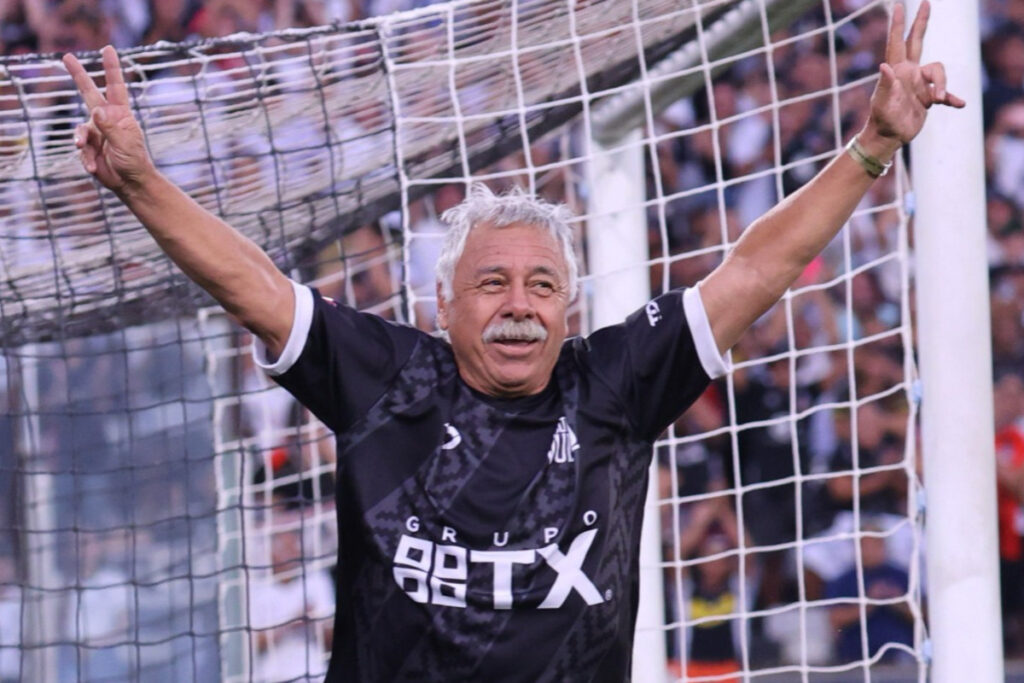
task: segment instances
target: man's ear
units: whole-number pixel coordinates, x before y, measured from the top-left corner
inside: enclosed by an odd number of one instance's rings
[[[440,330],[447,330],[449,325],[448,314],[448,303],[443,294],[441,284],[439,281],[436,285],[437,311],[436,321]]]

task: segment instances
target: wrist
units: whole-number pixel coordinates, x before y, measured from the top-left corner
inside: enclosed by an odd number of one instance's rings
[[[894,143],[894,141],[875,134],[868,130],[859,133],[850,139],[845,149],[847,155],[872,179],[876,179],[886,174],[892,165],[895,155],[899,149],[899,145]]]
[[[114,191],[120,199],[129,206],[134,203],[146,201],[159,191],[161,181],[167,182],[164,177],[151,161],[143,169],[127,178],[121,186]]]
[[[884,164],[890,164],[904,143],[898,138],[880,134],[875,127],[869,123],[856,134],[855,138],[866,153]]]

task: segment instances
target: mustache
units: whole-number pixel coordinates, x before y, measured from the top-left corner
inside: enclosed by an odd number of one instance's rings
[[[499,340],[530,341],[543,341],[547,339],[548,334],[546,329],[536,321],[528,319],[519,321],[508,319],[489,325],[484,331],[482,337],[485,344]]]

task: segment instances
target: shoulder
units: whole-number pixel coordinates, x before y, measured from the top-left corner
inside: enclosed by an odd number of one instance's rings
[[[448,345],[444,341],[407,323],[393,320],[373,312],[358,310],[347,304],[321,294],[315,289],[310,288],[313,295],[315,312],[313,330],[320,334],[328,334],[335,343],[342,341],[348,345],[366,347],[385,340],[392,345],[397,356],[403,358],[408,358],[416,347],[430,345],[439,350]],[[320,321],[322,328],[318,330],[316,320]]]

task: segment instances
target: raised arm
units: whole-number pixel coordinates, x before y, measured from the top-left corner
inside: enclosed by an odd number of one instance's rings
[[[270,354],[278,355],[287,341],[294,313],[294,295],[289,281],[258,246],[195,202],[157,170],[148,154],[141,129],[131,111],[129,97],[116,51],[108,45],[102,52],[107,94],[102,94],[74,55],[64,55],[64,62],[88,108],[89,120],[77,126],[74,137],[84,168],[124,202],[182,271],[208,292],[231,314],[265,343]]]
[[[751,324],[769,309],[843,226],[875,178],[849,153],[841,153],[817,176],[749,226],[723,263],[700,284],[700,292],[717,346],[723,352],[732,347]],[[880,79],[873,94],[869,119],[856,138],[864,153],[882,163],[890,162],[902,145],[913,139],[923,126],[928,108],[935,103],[961,108],[965,101],[946,91],[946,78],[942,63],[919,64],[930,7],[926,0],[921,6],[906,41],[904,37],[905,11],[901,3],[894,6],[884,63],[880,67]]]

